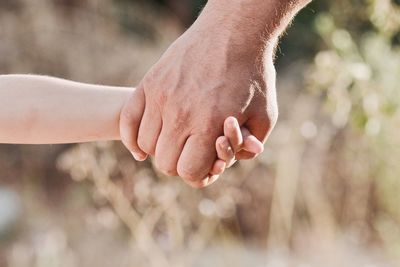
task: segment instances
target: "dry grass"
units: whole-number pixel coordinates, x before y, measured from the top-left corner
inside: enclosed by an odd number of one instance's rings
[[[0,151],[0,177],[6,187],[17,193],[21,201],[17,204],[13,227],[5,227],[6,235],[0,248],[1,266],[66,266],[281,266],[395,266],[399,256],[395,243],[400,241],[399,221],[386,207],[397,204],[392,198],[397,192],[378,194],[377,180],[388,167],[377,163],[377,157],[383,154],[373,150],[371,138],[351,129],[338,127],[332,121],[320,95],[307,93],[295,87],[303,83],[304,65],[299,63],[286,70],[280,77],[281,120],[269,143],[263,156],[256,160],[242,163],[231,170],[213,187],[200,191],[189,188],[176,178],[166,178],[154,171],[150,162],[136,163],[119,143],[86,144],[69,146],[1,146]],[[162,10],[156,12],[140,4],[122,8],[111,1],[71,1],[29,0],[11,1],[0,0],[0,73],[42,73],[81,81],[122,85],[135,85],[167,46],[180,33],[180,26]],[[399,160],[398,153],[393,152],[391,160],[394,165]],[[391,146],[398,147],[400,141],[392,138]]]

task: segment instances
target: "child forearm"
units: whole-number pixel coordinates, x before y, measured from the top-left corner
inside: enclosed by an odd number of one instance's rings
[[[59,79],[42,76],[18,75],[0,75],[0,143],[41,144],[71,143],[106,140],[119,140],[119,122],[120,110],[133,88],[114,87],[85,84]]]

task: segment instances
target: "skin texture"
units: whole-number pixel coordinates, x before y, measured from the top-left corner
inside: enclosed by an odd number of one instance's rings
[[[227,168],[231,167],[236,161],[235,155],[239,153],[244,152],[252,154],[257,155],[263,152],[264,148],[263,143],[260,142],[255,136],[250,133],[248,129],[244,127],[240,128],[239,124],[236,118],[232,117],[228,117],[224,123],[224,135],[219,137],[216,142],[215,147],[218,156],[216,161],[211,171],[208,179],[203,179],[202,181],[206,186],[210,185],[216,181],[219,177],[225,170]],[[197,183],[191,184],[189,181],[188,183],[194,187],[201,187],[204,185]]]
[[[132,99],[141,100],[140,105],[130,100],[126,102],[121,115],[120,125],[122,140],[137,160],[144,160],[148,155],[155,156],[155,166],[166,175],[174,176],[179,175],[188,183],[196,188],[208,185],[210,181],[209,173],[217,157],[217,152],[213,145],[222,133],[224,120],[229,116],[237,118],[240,126],[245,126],[259,140],[265,142],[277,120],[278,112],[276,97],[275,79],[276,75],[273,63],[274,51],[279,37],[296,13],[310,1],[306,0],[290,1],[278,0],[210,0],[196,22],[179,38],[174,42],[143,79],[138,88],[132,95]],[[237,160],[254,158],[257,154],[245,151],[235,151]]]
[[[119,128],[119,117],[120,111],[126,99],[134,89],[130,88],[105,86],[80,83],[45,76],[23,75],[0,75],[0,143],[19,144],[48,144],[71,143],[120,139]]]
[[[120,139],[119,128],[119,121],[120,111],[127,97],[129,97],[134,88],[116,87],[79,83],[66,80],[43,76],[23,75],[0,75],[0,143],[21,144],[43,144],[72,143]],[[246,150],[252,153],[259,153],[263,148],[262,144],[244,128],[240,129],[236,118],[231,117],[226,119],[224,135],[218,139],[225,145],[215,144],[219,156],[210,172],[209,184],[216,180],[215,176],[223,173],[225,169],[234,160],[233,147],[238,150]]]

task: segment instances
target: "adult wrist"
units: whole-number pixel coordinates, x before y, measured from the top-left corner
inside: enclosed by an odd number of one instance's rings
[[[224,0],[208,0],[207,4],[199,18],[199,22],[206,20],[213,21],[217,24],[213,26],[223,26],[232,31],[245,33],[237,37],[249,38],[252,41],[257,41],[261,38],[267,41],[275,42],[284,31],[297,12],[306,6],[312,0]]]
[[[259,55],[261,51],[271,52],[272,53],[278,41],[279,34],[272,28],[276,25],[271,26],[269,21],[272,20],[271,7],[266,6],[266,2],[270,3],[274,1],[261,0],[262,4],[256,4],[261,1],[239,0],[209,0],[207,5],[192,27],[193,32],[201,36],[211,36],[216,39],[216,42],[228,42],[237,52],[249,54]]]

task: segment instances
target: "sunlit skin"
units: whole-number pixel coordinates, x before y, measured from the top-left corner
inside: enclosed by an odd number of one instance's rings
[[[123,108],[120,124],[122,140],[137,160],[144,160],[149,155],[155,156],[155,166],[164,174],[172,176],[178,175],[191,185],[199,187],[208,185],[217,178],[210,179],[209,174],[213,170],[218,153],[214,145],[223,132],[224,120],[230,116],[237,118],[240,127],[244,126],[253,134],[255,139],[265,142],[277,120],[278,112],[275,83],[274,52],[278,39],[296,13],[311,0],[209,0],[196,22],[179,38],[174,42],[155,65],[151,68]],[[236,152],[236,159],[250,159],[256,157],[257,153],[242,150]]]
[[[19,144],[48,144],[75,143],[108,140],[120,140],[119,124],[120,112],[126,100],[135,89],[124,87],[117,87],[79,83],[66,80],[43,76],[23,75],[0,75],[0,143]],[[230,117],[225,120],[225,135],[220,137],[214,146],[218,152],[219,157],[215,162],[209,174],[208,184],[215,181],[215,176],[223,173],[226,167],[231,166],[234,161],[235,153],[245,150],[251,153],[262,153],[263,145],[245,128],[240,129],[236,118]]]

